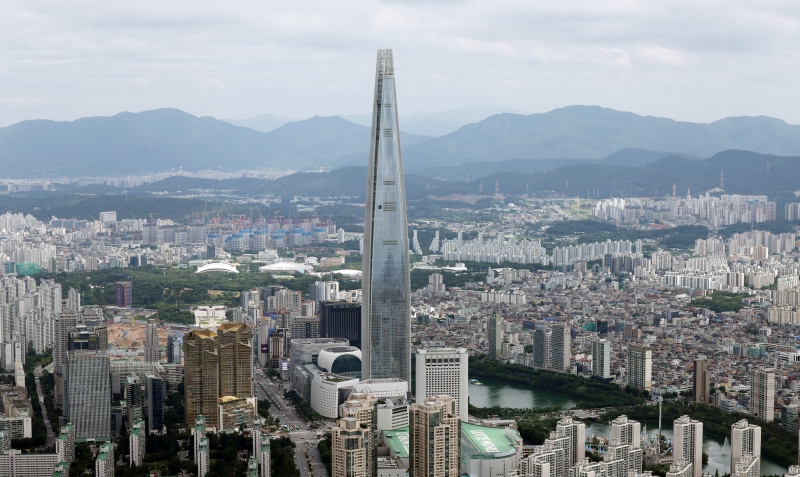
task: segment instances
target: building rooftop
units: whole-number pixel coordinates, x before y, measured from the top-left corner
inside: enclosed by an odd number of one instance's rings
[[[386,430],[382,431],[384,436],[392,451],[397,457],[406,459],[409,458],[409,427],[403,427],[392,430]]]
[[[514,446],[516,443],[510,437],[516,430],[505,428],[498,428],[475,425],[466,423],[462,423],[462,443],[469,442],[476,452],[472,452],[470,449],[464,448],[464,453],[475,454],[473,453],[488,454],[509,454],[517,451]]]

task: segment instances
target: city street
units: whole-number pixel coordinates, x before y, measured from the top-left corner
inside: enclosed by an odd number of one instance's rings
[[[256,395],[259,400],[266,399],[271,401],[270,414],[280,420],[279,424],[289,426],[288,435],[295,444],[295,461],[302,477],[328,477],[327,471],[319,453],[316,448],[317,440],[315,431],[309,428],[305,422],[296,412],[293,406],[282,398],[283,393],[280,380],[275,383],[265,376],[255,373],[254,380]],[[307,456],[312,464],[310,469],[306,457]]]
[[[42,374],[42,369],[40,365],[33,371],[35,379],[35,383],[42,414],[47,432],[47,438],[45,446],[47,448],[55,445],[55,438],[56,436],[52,428],[44,401],[44,394],[43,394],[40,382],[40,378]]]

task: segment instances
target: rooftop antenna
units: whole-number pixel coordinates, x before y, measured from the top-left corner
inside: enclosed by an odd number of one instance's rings
[[[720,189],[724,189],[724,176],[723,171],[721,168],[720,175]]]

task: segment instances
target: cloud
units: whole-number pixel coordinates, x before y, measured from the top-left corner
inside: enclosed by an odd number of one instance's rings
[[[0,110],[0,126],[35,117],[62,119],[171,106],[199,115],[240,118],[265,113],[294,117],[368,112],[370,105],[376,48],[394,48],[401,112],[450,109],[468,104],[504,104],[533,112],[572,104],[595,104],[647,114],[706,121],[734,115],[765,114],[800,123],[800,85],[786,79],[800,76],[800,2],[785,0],[709,0],[701,3],[694,0],[492,0],[364,0],[269,2],[198,0],[107,2],[96,0],[0,0],[0,89],[6,97]]]

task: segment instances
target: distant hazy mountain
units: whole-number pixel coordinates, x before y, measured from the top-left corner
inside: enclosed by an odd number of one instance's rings
[[[459,128],[470,123],[475,123],[494,115],[504,113],[511,113],[526,114],[525,112],[512,108],[490,105],[469,105],[451,110],[435,112],[419,111],[409,115],[400,114],[400,130],[409,133],[437,137],[454,132]],[[341,116],[352,122],[366,126],[371,127],[372,114],[352,114]]]
[[[545,172],[574,164],[590,162],[609,165],[626,166],[639,166],[657,161],[665,157],[674,156],[697,160],[702,158],[684,154],[653,151],[641,149],[625,148],[601,159],[514,159],[498,161],[484,161],[470,162],[454,166],[414,167],[406,167],[407,171],[427,177],[458,181],[479,179],[493,174],[505,172],[534,174]]]
[[[476,180],[440,180],[406,172],[407,197],[412,206],[415,201],[430,200],[429,196],[442,197],[451,194],[493,194],[496,182],[502,194],[515,195],[528,193],[540,196],[555,193],[584,197],[606,197],[671,195],[673,183],[679,196],[685,196],[688,189],[694,195],[718,188],[720,170],[724,171],[726,193],[752,194],[766,194],[773,200],[778,196],[795,200],[793,192],[799,187],[797,180],[800,175],[800,157],[785,157],[733,150],[719,153],[707,159],[696,160],[678,156],[665,157],[651,163],[630,167],[591,162],[582,163],[566,160],[567,165],[542,172],[498,172]],[[296,195],[356,197],[363,202],[366,189],[366,166],[342,168],[327,172],[304,172],[285,176],[273,181],[252,179],[213,180],[175,177],[159,182],[129,189],[131,195],[149,195],[148,191],[185,191],[193,189],[234,189],[245,195],[270,192],[285,197]],[[93,185],[82,190],[100,193]]]
[[[298,121],[298,118],[277,117],[268,113],[246,119],[240,120],[225,119],[225,121],[240,127],[247,127],[258,131],[269,132],[289,122]]]
[[[137,113],[122,113],[109,117],[91,117],[68,122],[42,120],[26,121],[0,129],[0,162],[3,176],[48,176],[146,172],[182,168],[192,170],[211,168],[234,169],[261,167],[308,170],[324,165],[341,156],[363,152],[364,164],[369,144],[370,129],[336,117],[319,117],[288,123],[268,133],[237,126],[209,117],[196,117],[176,109],[161,109]],[[411,145],[430,138],[403,133],[403,144]]]
[[[724,150],[739,149],[782,155],[800,155],[800,126],[790,125],[781,120],[767,117],[748,117],[728,118],[708,124],[698,124],[617,111],[595,106],[571,106],[540,114],[524,115],[506,113],[495,115],[474,124],[469,124],[450,134],[404,149],[404,161],[407,168],[457,165],[479,161],[501,161],[515,159],[600,159],[626,148],[633,148],[654,151],[672,151],[679,154],[707,157]]]

